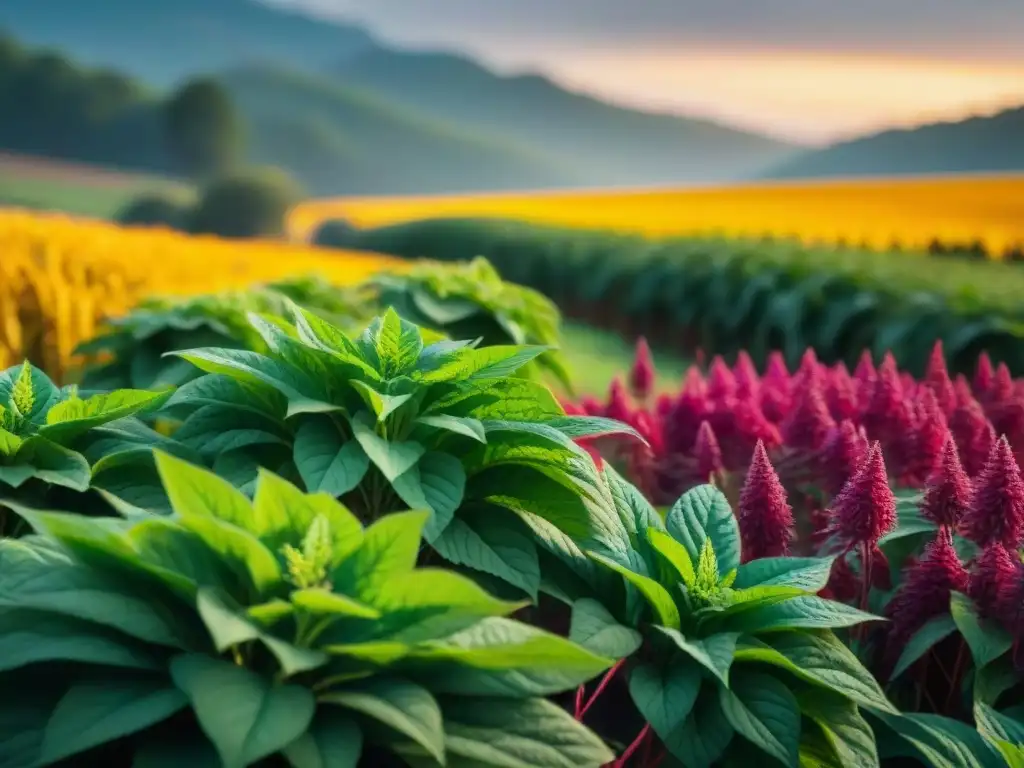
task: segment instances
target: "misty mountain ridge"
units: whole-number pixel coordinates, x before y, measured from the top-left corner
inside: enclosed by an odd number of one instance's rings
[[[801,154],[770,169],[760,177],[768,179],[783,179],[846,176],[864,176],[1007,171],[1024,170],[1024,106],[1008,109],[986,116],[976,116],[956,121],[938,122],[915,127],[888,130]]]
[[[184,0],[143,3],[133,0],[8,0],[0,5],[0,23],[26,44],[51,46],[86,65],[113,67],[151,84],[165,87],[195,74],[223,74],[242,103],[242,110],[253,122],[254,155],[274,163],[279,153],[316,194],[374,192],[479,190],[567,186],[663,184],[737,179],[762,170],[793,154],[792,145],[704,121],[633,111],[563,89],[540,75],[503,76],[457,54],[404,52],[385,47],[361,27],[317,19],[250,0]],[[435,176],[425,173],[432,163],[416,153],[436,151],[450,162]],[[383,148],[383,135],[402,141],[390,150],[409,162],[391,162]],[[453,140],[466,143],[462,155],[438,147]],[[287,95],[282,83],[300,83],[303,94]],[[338,168],[347,167],[352,176],[331,178]],[[237,77],[242,68],[250,72],[243,89]],[[359,146],[368,152],[359,162],[351,153]],[[342,167],[333,160],[344,154],[349,159]],[[258,95],[260,80],[268,92]]]

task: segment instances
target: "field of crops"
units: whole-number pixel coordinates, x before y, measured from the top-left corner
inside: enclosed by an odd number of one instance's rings
[[[641,334],[687,357],[702,349],[732,356],[745,349],[762,365],[772,350],[780,350],[792,366],[809,346],[825,361],[853,365],[865,347],[879,357],[890,349],[911,372],[923,373],[933,341],[943,339],[952,369],[968,372],[983,349],[1018,373],[1024,373],[1024,272],[1019,264],[917,254],[806,246],[793,242],[690,237],[663,239],[490,219],[434,219],[360,231],[346,239],[348,246],[416,258],[459,261],[484,254],[507,279],[535,288],[553,299],[567,315],[633,338]]]
[[[1024,380],[1012,374],[1024,367],[1024,265],[752,240],[648,237],[490,219],[416,221],[346,233],[357,252],[274,241],[226,241],[17,212],[0,213],[0,534],[0,692],[0,751],[3,768],[50,766],[478,766],[482,768],[715,768],[768,763],[789,768],[1000,768],[1024,765],[1024,478]],[[695,366],[655,364],[642,331],[661,349],[694,354]],[[577,368],[597,371],[606,394],[578,386]],[[561,310],[587,323],[563,323]]]
[[[75,345],[95,334],[102,317],[126,313],[142,299],[154,295],[184,296],[237,288],[296,275],[317,274],[339,285],[354,284],[383,268],[404,269],[404,265],[393,258],[364,254],[347,254],[296,244],[272,242],[233,242],[156,230],[128,230],[106,223],[12,210],[0,210],[0,368],[28,356],[59,378]]]
[[[906,249],[923,248],[933,241],[962,244],[981,241],[990,253],[998,254],[1024,243],[1024,176],[996,176],[778,183],[702,189],[489,195],[466,197],[381,198],[309,201],[294,210],[290,227],[297,236],[306,237],[324,220],[342,218],[360,227],[377,227],[427,218],[455,217],[464,218],[495,217],[548,225],[600,229],[651,236],[698,235],[795,237],[806,243],[842,241],[886,249],[896,242]]]

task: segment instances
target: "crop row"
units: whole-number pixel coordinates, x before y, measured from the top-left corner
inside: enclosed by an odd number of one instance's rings
[[[392,258],[363,254],[341,254],[308,246],[270,241],[241,243],[208,237],[193,237],[158,229],[126,229],[101,222],[10,210],[0,212],[0,368],[27,357],[60,379],[76,344],[94,336],[103,318],[128,311],[143,298],[155,293],[180,296],[225,290],[300,274],[318,274],[339,285],[353,284],[386,267],[396,270],[403,267]]]
[[[340,217],[363,229],[429,218],[503,218],[545,225],[604,230],[655,237],[704,236],[793,238],[805,243],[863,244],[873,249],[886,249],[897,243],[904,249],[924,251],[933,242],[963,248],[974,246],[994,256],[1011,255],[1024,244],[1024,176],[856,180],[734,186],[717,188],[581,191],[461,196],[376,198],[307,201],[294,208],[289,223],[293,236],[308,237],[322,222]]]
[[[890,349],[910,372],[922,372],[935,339],[942,340],[953,371],[970,370],[982,349],[1016,373],[1024,370],[1024,305],[1024,274],[1015,265],[947,260],[937,262],[924,255],[883,253],[841,248],[803,246],[795,242],[686,238],[660,240],[499,220],[439,219],[413,222],[353,233],[347,241],[350,246],[407,257],[458,261],[484,255],[508,279],[535,288],[553,299],[569,315],[634,336],[644,334],[655,344],[688,353],[700,348],[731,356],[744,348],[761,364],[771,350],[781,350],[789,364],[796,364],[806,348],[813,348],[823,361],[854,364],[865,347],[879,356]]]
[[[807,357],[793,376],[777,360],[762,374],[743,356],[732,369],[718,358],[706,378],[694,370],[683,393],[649,402],[652,368],[643,347],[629,379],[637,404],[618,386],[609,402],[566,408],[523,369],[548,347],[443,337],[388,309],[355,335],[294,303],[284,302],[280,314],[250,312],[252,348],[196,347],[173,356],[195,368],[196,377],[163,391],[62,388],[28,363],[0,372],[0,648],[0,689],[20,692],[0,699],[0,765],[12,768],[49,765],[395,766],[507,768],[725,768],[744,765],[981,768],[1021,764],[1024,720],[1019,706],[1024,485],[1008,439],[995,439],[993,426],[1019,389],[1004,367],[980,373],[973,385],[951,380],[937,353],[922,383],[899,371],[891,356],[850,376]],[[486,320],[501,294],[524,296],[477,262],[455,275],[434,272],[390,287],[402,312],[430,312],[458,328],[450,286]],[[983,433],[964,442],[952,427],[961,408],[982,412]],[[656,475],[686,489],[665,509],[648,481]],[[835,406],[855,415],[835,425],[824,399],[836,390]],[[694,438],[661,426],[687,427],[701,416]]]

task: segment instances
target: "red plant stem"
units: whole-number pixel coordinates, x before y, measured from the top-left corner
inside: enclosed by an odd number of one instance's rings
[[[597,688],[581,709],[579,708],[575,718],[580,722],[587,712],[606,688],[617,673],[622,667],[626,660],[622,659],[612,667],[607,672],[600,682]],[[579,698],[579,691],[577,695]]]
[[[612,768],[625,768],[629,760],[644,742],[651,734],[651,729],[650,724],[646,724],[635,739],[627,748],[621,756],[611,764]]]
[[[959,694],[959,690],[961,687],[961,681],[966,654],[966,642],[961,638],[960,646],[957,655],[952,674],[951,684],[945,705],[945,713],[949,713],[952,707],[954,697]]]
[[[577,689],[575,697],[574,718],[578,720],[580,719],[580,713],[584,704],[585,688],[585,684],[581,684]]]

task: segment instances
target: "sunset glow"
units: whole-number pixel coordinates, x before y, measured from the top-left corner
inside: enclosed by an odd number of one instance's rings
[[[633,105],[698,114],[816,144],[893,126],[962,118],[1024,103],[1024,63],[971,62],[795,52],[679,53],[659,51],[577,52],[550,65],[564,84]]]

